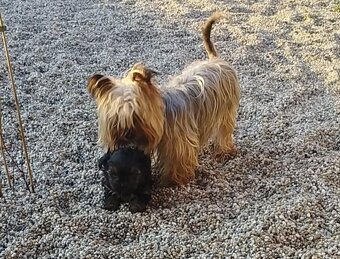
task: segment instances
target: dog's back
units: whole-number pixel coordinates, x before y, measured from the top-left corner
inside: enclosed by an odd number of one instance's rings
[[[225,120],[225,114],[237,110],[240,98],[240,90],[239,81],[236,72],[232,66],[218,56],[217,52],[210,38],[212,27],[223,15],[220,13],[213,13],[204,24],[202,31],[202,35],[204,46],[209,58],[208,60],[196,61],[191,64],[182,71],[181,74],[174,77],[162,88],[162,95],[165,105],[166,122],[172,129],[175,123],[185,125],[189,133],[191,131],[197,134],[201,144],[207,141],[212,134],[214,129],[218,128],[221,123]]]
[[[210,39],[210,35],[213,25],[221,15],[217,14],[213,14],[206,22],[203,28],[203,42],[209,58],[203,61],[196,61],[183,70],[181,74],[174,77],[161,88],[162,97],[165,104],[165,124],[163,137],[158,149],[160,163],[160,167],[165,173],[164,182],[169,181],[166,178],[178,184],[183,184],[188,182],[194,178],[195,174],[194,170],[198,164],[198,154],[201,147],[207,143],[210,138],[214,138],[218,153],[234,153],[235,147],[233,143],[233,132],[236,125],[237,110],[238,110],[240,98],[240,90],[239,81],[236,72],[231,65],[219,57],[215,48]]]

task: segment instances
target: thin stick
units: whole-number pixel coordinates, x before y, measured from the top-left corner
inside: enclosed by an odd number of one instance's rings
[[[8,182],[9,185],[12,190],[13,190],[14,187],[11,182],[9,171],[6,159],[5,152],[4,140],[3,136],[2,123],[2,114],[1,103],[1,99],[0,101],[0,140],[1,152],[3,159],[5,169]]]
[[[18,164],[15,160],[11,155],[7,148],[6,149],[6,145],[4,145],[4,150],[7,155],[10,159],[13,164],[21,174],[23,180],[24,180],[27,190],[31,191],[30,190],[30,186],[26,179],[24,171],[20,169],[19,165]],[[14,184],[15,178],[13,177],[12,176],[13,180],[13,192],[14,190]]]
[[[3,196],[2,187],[2,181],[0,177],[0,198],[5,197]]]
[[[31,191],[34,192],[33,177],[32,169],[31,168],[30,161],[27,148],[27,145],[24,132],[24,128],[23,128],[21,116],[19,103],[16,91],[16,88],[10,59],[9,52],[7,45],[7,41],[6,36],[4,30],[2,30],[2,38],[5,51],[6,60],[9,74],[13,93],[16,105],[17,115],[20,130],[20,134],[22,143],[22,146],[24,150],[25,158],[28,170]],[[4,28],[2,17],[0,12],[0,28]]]
[[[14,185],[12,185],[11,181],[8,167],[4,150],[5,150],[5,145],[3,136],[2,123],[2,111],[1,98],[0,100],[0,146],[3,159],[5,169],[8,183],[11,189],[14,191]],[[5,26],[1,25],[3,24],[1,22],[0,30],[1,32],[5,31]],[[3,182],[0,182],[0,186],[2,183]],[[0,15],[0,20],[1,18],[1,13]]]
[[[9,159],[14,165],[21,174],[22,177],[25,183],[27,190],[31,191],[30,190],[30,187],[26,179],[24,171],[20,169],[18,164],[12,156],[6,147],[5,142],[3,135],[2,120],[2,113],[1,98],[0,100],[0,137],[1,151],[3,155],[6,172],[9,172],[7,164],[6,155],[6,153],[9,158]],[[12,189],[14,192],[14,175],[12,172]],[[7,173],[8,177],[9,185],[11,188],[11,183],[10,179],[11,177],[9,173]]]

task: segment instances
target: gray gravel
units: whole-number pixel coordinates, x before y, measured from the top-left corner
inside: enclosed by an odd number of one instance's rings
[[[14,195],[9,189],[1,168],[5,199],[0,199],[0,258],[289,258],[340,258],[340,84],[340,8],[336,1],[317,0],[307,1],[210,1],[206,0],[184,1],[116,1],[112,0],[44,1],[1,0],[0,7],[9,30],[7,33],[31,156],[36,184],[36,194],[28,194],[18,172],[16,172],[16,190]],[[86,79],[95,71],[120,76],[133,62],[142,61],[160,72],[159,82],[176,73],[195,59],[205,58],[199,32],[201,21],[217,9],[230,12],[230,21],[221,21],[214,29],[212,36],[222,57],[232,63],[239,72],[242,88],[242,98],[235,141],[240,151],[238,157],[222,163],[214,161],[207,148],[200,158],[200,174],[195,182],[182,188],[155,188],[149,209],[144,213],[131,214],[126,207],[114,213],[101,210],[102,190],[100,184],[101,175],[94,164],[103,151],[96,144],[97,133],[95,107],[85,88]],[[15,123],[15,111],[6,74],[3,51],[0,55],[0,95],[2,99],[7,145],[20,164],[23,157],[16,151],[19,145]]]

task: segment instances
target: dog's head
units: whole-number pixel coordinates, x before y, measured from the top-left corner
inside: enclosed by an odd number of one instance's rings
[[[112,192],[116,194],[124,201],[129,201],[137,191],[142,191],[143,188],[149,188],[151,184],[151,162],[150,157],[146,155],[142,152],[137,150],[127,148],[125,149],[121,149],[111,152],[106,153],[99,161],[99,168],[103,171],[104,175],[103,182],[104,188],[108,188]]]
[[[123,145],[132,143],[144,150],[148,153],[155,149],[160,141],[163,134],[164,120],[164,106],[162,98],[157,87],[153,84],[152,80],[156,73],[141,63],[137,63],[127,72],[125,77],[121,79],[114,78],[114,77],[97,74],[88,79],[87,87],[88,91],[96,101],[97,105],[99,132],[99,142],[107,149],[113,150],[118,148]]]

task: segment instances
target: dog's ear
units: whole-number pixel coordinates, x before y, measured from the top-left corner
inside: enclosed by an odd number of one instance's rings
[[[103,158],[103,157],[99,159],[98,162],[98,168],[101,170],[106,171],[104,170],[105,166],[105,162],[106,162]]]
[[[98,87],[96,86],[99,80],[104,77],[104,76],[100,74],[96,74],[92,76],[87,80],[87,89],[92,96],[94,96],[95,89]]]
[[[98,166],[100,170],[106,171],[107,169],[107,162],[110,157],[110,153],[108,152],[98,160]]]
[[[148,68],[143,64],[142,63],[138,63],[134,65],[132,69],[132,80],[135,81],[143,81],[150,82],[151,79],[158,74],[157,72]]]
[[[87,84],[87,88],[88,92],[93,96],[91,97],[97,97],[98,95],[102,95],[111,90],[114,85],[110,77],[99,74],[95,74],[89,78]]]
[[[118,170],[116,166],[111,165],[109,168],[106,169],[110,171],[109,172],[110,177],[112,177],[112,176],[116,178],[117,177],[119,177]]]
[[[104,75],[100,74],[96,74],[92,75],[89,79],[88,77],[87,85],[92,85],[97,83],[100,79],[104,77]]]

